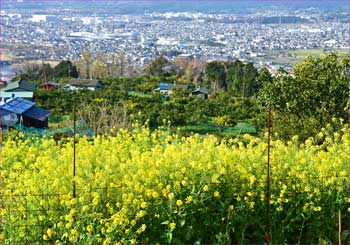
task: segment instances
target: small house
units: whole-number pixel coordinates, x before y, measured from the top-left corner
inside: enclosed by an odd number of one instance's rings
[[[72,79],[69,83],[69,84],[64,87],[64,90],[67,91],[71,91],[81,89],[86,89],[94,91],[97,89],[103,88],[103,86],[99,80],[95,79]]]
[[[169,94],[169,90],[170,88],[169,84],[165,83],[161,83],[158,88],[154,89],[154,92],[162,94]]]
[[[11,83],[8,83],[6,87],[2,88],[0,91],[1,97],[5,99],[3,100],[6,101],[6,99],[17,97],[22,98],[32,99],[36,86],[34,83],[28,82],[23,80],[19,80]]]
[[[209,90],[201,88],[198,88],[196,89],[191,92],[191,96],[199,97],[206,100],[207,98],[208,100],[209,94]]]
[[[55,90],[59,89],[61,85],[59,83],[51,82],[46,82],[48,83],[44,83],[40,85],[41,88],[45,90]]]
[[[193,60],[194,59],[194,55],[192,54],[181,54],[177,56],[177,60],[178,59],[182,61],[186,61],[188,62]]]
[[[176,89],[180,89],[181,90],[185,93],[189,92],[188,91],[189,86],[188,85],[180,84],[176,84],[174,81],[174,84],[164,83],[160,83],[159,87],[155,89],[154,88],[154,92],[162,94],[169,95],[173,93]]]
[[[48,128],[48,118],[51,113],[50,111],[36,106],[34,106],[32,107],[23,113],[23,122],[24,126],[28,127],[43,128]]]
[[[17,97],[13,99],[0,106],[0,113],[1,125],[8,126],[10,127],[22,122],[25,127],[48,128],[48,118],[51,112],[45,109],[35,106],[35,103],[31,101],[21,98]]]

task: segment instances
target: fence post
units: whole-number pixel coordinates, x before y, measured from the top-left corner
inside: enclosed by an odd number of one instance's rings
[[[341,218],[342,220],[341,214],[341,210],[339,207],[338,212],[338,244],[341,245],[342,243],[342,224],[341,226],[342,221]]]
[[[76,174],[76,109],[74,104],[73,107],[73,199],[77,198],[76,197],[76,178],[75,180]],[[77,222],[76,221],[76,216],[74,213],[73,218],[73,223]],[[75,244],[77,243],[72,243]]]
[[[26,190],[25,193],[24,197],[25,203],[25,242],[28,243],[30,242],[28,238],[28,208],[27,197],[28,193]]]
[[[106,182],[105,187],[105,201],[107,205],[108,202],[108,185]]]
[[[347,191],[347,212],[346,210],[348,220],[347,235],[347,239],[346,243],[350,243],[350,146],[349,144],[348,153],[349,154],[347,154],[349,158],[348,161],[348,166]],[[350,143],[350,80],[349,83],[349,112],[348,129],[348,139]]]
[[[3,133],[2,135],[1,113],[0,114],[0,163],[2,163],[2,141]],[[3,190],[2,185],[2,179],[0,176],[0,199],[1,205],[0,207],[1,209],[4,208],[4,207],[3,203],[4,203],[3,199],[2,190]],[[4,233],[3,232],[3,222],[2,215],[0,215],[0,234]],[[2,173],[2,164],[0,164],[0,170]],[[0,242],[3,242],[1,239]],[[1,96],[0,99],[1,101]]]
[[[346,243],[349,243],[350,241],[350,202],[349,204],[350,198],[350,188],[349,184],[350,172],[350,159],[349,157],[348,167],[347,192],[347,207],[346,216],[348,220],[347,235],[347,239]],[[350,142],[350,80],[349,78],[350,72],[349,68],[345,68],[344,71],[346,79],[347,81],[348,79],[348,104],[347,102],[348,110],[348,118],[347,123],[349,127],[348,130],[348,139]],[[350,145],[348,149],[349,151],[347,155],[350,156]],[[350,54],[350,49],[349,51],[349,56]]]
[[[268,113],[268,137],[267,141],[268,145],[267,151],[268,150],[267,166],[267,170],[266,189],[266,220],[265,235],[266,243],[269,244],[270,244],[270,144],[271,124],[271,108],[269,108]]]
[[[45,217],[44,214],[44,194],[42,189],[41,191],[41,196],[40,211],[40,216],[41,214],[44,218]],[[44,243],[44,223],[41,219],[41,236],[40,240]]]
[[[2,128],[1,111],[0,114],[0,170],[2,173],[2,153],[3,135]],[[3,188],[2,183],[2,179],[0,175],[0,199],[1,205],[0,207],[2,208],[4,207],[3,202],[4,204],[3,197],[3,191],[2,193]],[[4,233],[3,232],[3,222],[2,215],[0,215],[0,234]],[[0,102],[1,100],[1,95],[0,97]],[[0,240],[0,242],[4,242],[2,241]]]
[[[76,196],[76,184],[75,180],[76,174],[76,109],[74,104],[73,109],[73,198],[77,197]]]

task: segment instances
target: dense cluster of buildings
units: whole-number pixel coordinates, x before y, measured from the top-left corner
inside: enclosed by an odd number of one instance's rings
[[[215,59],[228,59],[237,58],[249,60],[253,60],[257,57],[268,57],[270,50],[303,49],[313,49],[317,48],[330,49],[350,49],[350,25],[344,19],[330,16],[325,17],[325,13],[308,16],[306,12],[294,12],[278,14],[274,12],[268,13],[257,13],[241,16],[230,14],[180,13],[148,13],[132,15],[125,14],[105,16],[99,16],[92,11],[88,15],[87,13],[60,11],[56,9],[46,10],[40,14],[15,9],[5,10],[1,11],[1,26],[3,31],[0,40],[4,49],[9,49],[14,56],[26,59],[71,60],[79,59],[83,51],[87,50],[97,53],[110,54],[117,53],[122,50],[127,54],[129,62],[136,66],[142,66],[146,64],[156,56],[162,55],[172,60],[179,55],[203,57],[208,60]],[[339,16],[347,15],[340,12]]]

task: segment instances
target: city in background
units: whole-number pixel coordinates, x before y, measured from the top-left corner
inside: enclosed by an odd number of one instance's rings
[[[348,52],[350,45],[350,6],[347,1],[201,1],[92,1],[87,4],[80,1],[2,1],[1,6],[1,28],[2,76],[4,80],[10,80],[25,62],[42,61],[56,63],[63,60],[75,61],[81,59],[83,51],[88,51],[93,54],[108,55],[107,62],[112,62],[111,54],[119,56],[121,52],[125,55],[125,65],[131,67],[135,74],[159,55],[172,60],[179,56],[188,59],[195,57],[207,60],[226,60],[239,59],[245,62],[253,62],[258,69],[263,63],[276,70],[281,66],[290,70],[295,63],[299,62],[308,55],[319,55],[325,52],[337,51],[341,54]]]

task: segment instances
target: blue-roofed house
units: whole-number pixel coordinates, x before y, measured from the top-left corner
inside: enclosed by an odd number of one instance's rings
[[[35,103],[31,101],[26,100],[18,97],[11,100],[0,106],[1,109],[4,110],[14,113],[18,114],[19,115],[23,114],[26,110],[30,109]]]
[[[51,113],[50,111],[36,106],[34,102],[17,97],[11,100],[0,106],[0,113],[1,125],[6,126],[13,126],[17,123],[23,123],[23,125],[27,127],[46,128],[48,127],[48,118]]]
[[[188,85],[180,84],[176,84],[176,82],[173,83],[175,84],[164,83],[160,83],[159,87],[155,89],[154,88],[154,92],[156,92],[162,94],[169,95],[173,93],[175,91],[173,90],[179,89],[186,93],[188,92],[189,87]]]
[[[154,90],[154,92],[158,92],[162,94],[168,94],[170,86],[168,85],[170,84],[164,83],[160,83],[159,87]]]

